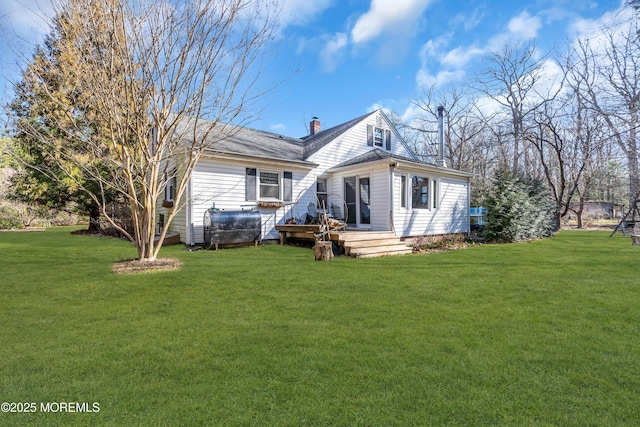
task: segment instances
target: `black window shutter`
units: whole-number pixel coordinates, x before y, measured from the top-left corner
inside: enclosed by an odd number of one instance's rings
[[[292,172],[288,172],[286,171],[284,172],[283,173],[283,200],[286,201],[292,201]]]
[[[245,201],[256,201],[256,168],[246,168],[245,192]]]
[[[385,134],[386,150],[390,151],[391,149],[391,131],[389,130],[385,130]]]
[[[371,125],[367,125],[367,145],[369,146],[373,146],[373,126]]]

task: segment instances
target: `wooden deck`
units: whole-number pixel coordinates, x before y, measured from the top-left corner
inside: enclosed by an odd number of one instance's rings
[[[348,256],[358,258],[364,258],[405,254],[413,252],[411,248],[391,231],[360,231],[354,230],[338,231],[329,231],[329,239],[340,247],[341,252]],[[276,225],[276,229],[280,232],[280,244],[286,244],[289,239],[301,240],[315,242],[315,236],[321,232],[321,227],[318,223],[308,225]]]

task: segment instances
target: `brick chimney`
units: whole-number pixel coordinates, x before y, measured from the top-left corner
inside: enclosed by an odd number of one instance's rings
[[[319,119],[318,121],[318,117],[312,117],[312,119],[310,123],[310,135],[313,135],[319,132],[321,128],[321,125]]]

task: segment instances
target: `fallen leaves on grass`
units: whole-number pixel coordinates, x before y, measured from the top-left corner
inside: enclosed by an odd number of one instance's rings
[[[119,274],[126,274],[161,271],[168,271],[180,269],[183,263],[179,260],[174,258],[159,258],[151,262],[144,262],[137,260],[127,260],[114,263],[112,267],[112,271]]]

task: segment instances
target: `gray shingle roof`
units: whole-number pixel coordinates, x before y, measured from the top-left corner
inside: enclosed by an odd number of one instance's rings
[[[214,122],[199,118],[195,131],[198,139],[205,139],[207,144],[211,144],[207,151],[235,154],[279,160],[304,162],[304,143],[301,139],[243,127],[218,124],[211,130]],[[184,119],[176,128],[176,135],[183,139],[190,139],[193,135],[193,130],[187,128],[194,122]]]
[[[382,149],[376,148],[363,154],[350,159],[332,168],[340,168],[348,166],[351,166],[374,161],[387,159],[401,161],[406,161],[414,163],[423,163],[407,157],[395,155]],[[425,166],[434,166],[428,164],[424,163]]]
[[[215,143],[212,147],[213,150],[251,156],[266,157],[276,159],[295,161],[304,161],[304,147],[303,142],[299,139],[268,132],[246,128],[242,128],[228,137]]]
[[[376,148],[361,155],[357,156],[331,168],[329,171],[351,166],[354,166],[371,162],[383,160],[387,160],[390,162],[396,162],[409,164],[424,170],[439,171],[443,173],[464,177],[473,177],[474,174],[462,171],[439,167],[439,166],[414,159],[394,154],[378,148]]]

